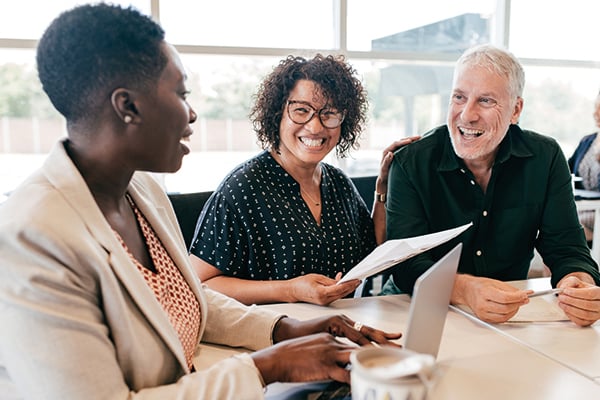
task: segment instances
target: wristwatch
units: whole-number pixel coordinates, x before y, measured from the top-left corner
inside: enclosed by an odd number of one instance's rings
[[[379,193],[376,191],[374,192],[375,200],[376,202],[385,203],[386,201],[386,193]]]

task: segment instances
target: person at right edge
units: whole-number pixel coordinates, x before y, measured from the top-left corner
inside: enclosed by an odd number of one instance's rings
[[[575,183],[575,188],[578,188],[593,191],[600,191],[600,138],[597,131],[593,133],[585,136],[581,139],[572,155],[568,160],[568,165],[573,175],[581,178],[581,181]],[[586,240],[591,244],[593,237],[594,220],[595,210],[580,210],[578,214],[586,236]],[[598,93],[595,102],[593,116],[596,126],[600,130],[600,93]]]
[[[397,151],[390,168],[387,207],[387,238],[396,239],[431,233],[473,222],[473,226],[453,240],[400,264],[393,269],[393,281],[386,284],[386,292],[412,292],[415,280],[460,241],[464,245],[450,303],[469,306],[477,317],[491,323],[505,322],[515,315],[521,306],[529,302],[528,295],[531,291],[519,290],[504,281],[526,279],[535,247],[551,272],[551,286],[564,289],[558,297],[558,305],[575,324],[586,327],[600,318],[600,276],[597,264],[591,257],[577,213],[572,190],[570,172],[564,155],[555,139],[531,131],[523,130],[517,125],[523,108],[524,72],[518,60],[509,52],[491,45],[480,45],[465,51],[456,64],[446,125],[438,127],[425,134],[422,139]]]

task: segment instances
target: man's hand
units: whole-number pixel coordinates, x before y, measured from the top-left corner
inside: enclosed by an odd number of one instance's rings
[[[506,322],[516,314],[521,306],[529,302],[528,291],[520,290],[504,282],[492,279],[463,274],[459,274],[456,278],[451,302],[454,304],[464,304],[469,306],[477,317],[486,322],[495,323],[499,323]]]
[[[557,285],[558,288],[562,288],[563,292],[558,296],[558,305],[565,313],[571,321],[580,326],[588,326],[600,319],[600,287],[596,286],[592,278],[586,273],[577,272],[566,275]]]

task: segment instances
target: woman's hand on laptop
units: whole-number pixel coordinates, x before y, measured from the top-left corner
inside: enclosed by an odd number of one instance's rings
[[[370,344],[401,346],[391,341],[401,337],[402,333],[388,333],[357,322],[344,315],[334,315],[321,317],[304,321],[300,321],[292,318],[284,317],[278,321],[273,331],[273,341],[275,345],[255,352],[251,356],[262,376],[265,384],[277,381],[284,382],[299,382],[330,379],[343,382],[349,382],[350,374],[346,366],[349,362],[350,353],[357,347],[351,343],[345,343],[336,339],[336,337],[344,337],[359,345],[372,345]]]
[[[400,338],[403,333],[390,333],[356,322],[344,315],[327,316],[320,317],[304,321],[300,321],[292,318],[282,318],[277,324],[273,332],[273,341],[276,343],[280,341],[321,332],[325,332],[337,337],[345,337],[357,344],[364,345],[375,343],[382,345],[387,345],[400,346],[392,341]]]
[[[330,334],[324,333],[318,333],[285,340],[251,354],[253,360],[262,377],[265,384],[276,382],[304,382],[326,380],[332,379],[337,381],[350,383],[350,371],[346,367],[350,361],[350,354],[357,347],[348,343],[343,343]]]

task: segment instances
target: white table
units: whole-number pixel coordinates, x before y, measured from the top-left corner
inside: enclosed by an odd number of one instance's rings
[[[582,328],[569,321],[561,321],[559,322],[517,323],[489,325],[490,329],[496,330],[531,349],[548,357],[582,375],[600,382],[600,321],[590,327]],[[550,288],[550,278],[538,278],[525,281],[511,282],[514,286],[525,289],[541,290]],[[557,300],[549,295],[548,301],[556,304]]]
[[[430,400],[445,399],[485,399],[494,400],[517,399],[537,399],[552,400],[600,398],[600,386],[586,374],[559,361],[564,355],[560,353],[552,357],[531,346],[508,330],[503,331],[456,311],[450,311],[447,317],[444,334],[440,348],[435,385],[430,395]],[[404,295],[338,300],[328,307],[306,304],[280,304],[261,306],[282,312],[299,319],[306,319],[343,312],[351,318],[387,331],[406,331],[410,298]],[[200,356],[210,362],[230,354],[235,350],[203,345]],[[600,364],[600,359],[593,354],[583,351],[583,357],[589,365],[595,362]],[[594,337],[582,335],[583,342],[571,342],[582,347],[594,345],[584,341],[595,341]],[[575,328],[562,324],[556,329],[564,329],[565,335]]]

